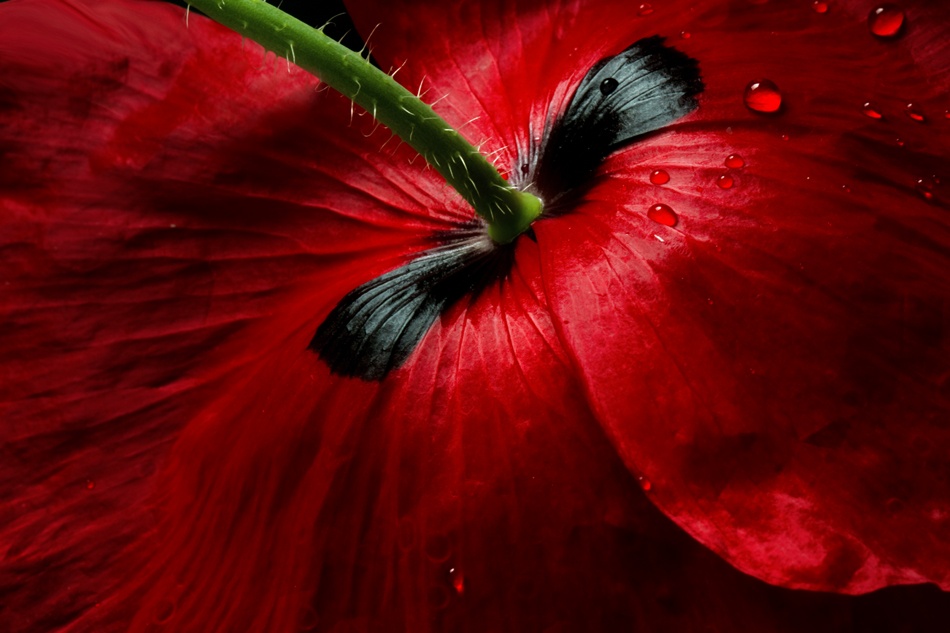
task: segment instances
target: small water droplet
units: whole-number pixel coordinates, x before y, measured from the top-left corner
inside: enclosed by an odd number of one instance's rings
[[[642,490],[646,491],[650,491],[652,488],[652,484],[649,479],[643,476],[639,476],[638,479],[639,484]]]
[[[848,185],[844,184],[841,185],[841,190],[845,193],[851,193],[852,190],[851,189]]]
[[[681,39],[690,39],[692,34],[688,31],[682,31],[680,34]]]
[[[717,179],[717,185],[722,189],[730,189],[734,185],[734,181],[733,177],[727,174],[721,174]]]
[[[926,122],[926,117],[914,103],[908,103],[906,107],[905,111],[908,117],[917,122],[922,123]]]
[[[456,566],[449,569],[449,580],[457,595],[462,595],[465,589],[464,576]]]
[[[603,80],[600,85],[600,89],[601,93],[605,96],[609,95],[615,91],[619,85],[619,83],[616,79],[611,77]]]
[[[724,162],[725,166],[732,169],[736,169],[740,168],[744,166],[744,159],[740,155],[736,154],[732,154],[726,157]]]
[[[94,480],[89,479],[88,481],[87,479],[85,486],[87,490],[92,490],[95,488],[96,484]]]
[[[667,183],[670,181],[670,177],[668,173],[664,170],[654,170],[649,176],[650,182],[656,185],[662,185]]]
[[[665,204],[660,203],[652,206],[648,211],[647,214],[650,219],[660,224],[671,227],[675,226],[678,220],[677,216],[671,207]]]
[[[781,137],[782,140],[787,142],[788,141],[790,140],[790,136],[787,134],[782,134]]]
[[[892,38],[899,35],[904,24],[905,16],[903,10],[895,4],[888,3],[879,6],[871,10],[868,17],[868,23],[871,33],[876,36],[882,38]]]
[[[862,111],[864,115],[875,120],[879,120],[883,118],[882,114],[876,106],[871,102],[865,102],[862,107]]]
[[[651,3],[641,3],[638,8],[638,16],[646,16],[651,14],[655,11]]]
[[[820,14],[824,14],[828,12],[829,7],[828,3],[821,0],[815,0],[812,4],[812,8],[815,12]]]
[[[750,82],[745,89],[744,94],[744,100],[745,104],[750,110],[761,113],[770,114],[778,112],[782,104],[782,96],[777,85],[769,79],[762,79]]]
[[[944,115],[946,119],[950,119],[950,109],[949,109],[945,111]]]
[[[905,141],[899,138],[898,137],[895,141],[898,146],[900,147],[904,147],[905,145]]]
[[[451,551],[451,544],[449,540],[446,536],[437,535],[429,538],[425,544],[425,552],[427,557],[435,561],[443,561],[449,558]]]
[[[933,182],[926,179],[918,179],[915,185],[916,190],[926,201],[930,201],[934,198],[933,189]]]

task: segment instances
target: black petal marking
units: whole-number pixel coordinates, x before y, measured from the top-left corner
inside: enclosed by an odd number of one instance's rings
[[[539,153],[533,178],[535,186],[546,205],[545,214],[555,210],[553,203],[564,195],[588,184],[598,167],[610,153],[642,136],[669,124],[697,108],[697,96],[704,88],[696,61],[683,53],[664,45],[664,38],[653,36],[638,41],[618,55],[601,60],[586,75],[577,88],[566,110],[549,129]]]
[[[548,129],[541,146],[531,148],[532,159],[521,160],[520,182],[532,185],[545,201],[545,215],[554,215],[567,197],[581,193],[605,158],[621,146],[670,123],[697,108],[696,97],[703,89],[696,61],[664,44],[659,36],[638,41],[619,55],[599,61],[582,80],[564,113]],[[366,380],[382,380],[390,372],[403,364],[441,313],[467,295],[476,296],[488,286],[505,278],[512,268],[514,245],[496,246],[481,224],[442,235],[439,245],[418,255],[414,260],[359,287],[347,294],[318,328],[308,348],[320,355],[334,373]],[[537,237],[530,228],[526,235],[536,242]]]
[[[411,262],[366,283],[347,294],[318,328],[308,347],[326,362],[334,373],[366,380],[382,380],[391,371],[404,363],[435,320],[443,311],[468,294],[476,296],[489,285],[507,276],[513,260],[513,247],[493,244],[483,227],[470,230],[461,230],[444,237],[440,245],[424,252]]]

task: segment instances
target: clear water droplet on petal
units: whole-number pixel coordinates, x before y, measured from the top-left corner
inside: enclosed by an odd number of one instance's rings
[[[737,169],[743,167],[745,164],[744,159],[740,155],[736,154],[731,154],[725,159],[724,163],[726,167],[733,169]]]
[[[690,39],[692,34],[688,31],[682,31],[680,34],[681,39]]]
[[[662,225],[672,227],[677,224],[678,218],[676,214],[670,206],[661,203],[653,205],[648,211],[647,214],[650,219]]]
[[[879,120],[883,118],[883,116],[879,109],[871,102],[865,102],[862,107],[862,111],[864,115],[875,120]]]
[[[650,491],[652,488],[652,484],[649,479],[643,476],[639,476],[638,481],[642,490],[646,491]]]
[[[638,16],[646,16],[651,14],[655,11],[651,3],[641,3],[638,8]]]
[[[459,568],[455,567],[449,568],[449,579],[451,584],[457,595],[461,596],[465,590],[465,583],[464,576]]]
[[[87,479],[85,486],[87,490],[93,490],[96,486],[96,482],[93,480],[89,479],[88,481]]]
[[[872,9],[868,16],[868,22],[869,28],[872,34],[878,37],[887,39],[897,37],[901,32],[904,25],[905,17],[903,10],[895,4],[888,3],[879,6]]]
[[[915,188],[922,198],[928,201],[932,201],[934,197],[933,190],[933,182],[927,179],[920,179],[915,183]]]
[[[919,123],[926,123],[926,117],[917,106],[913,103],[908,103],[906,107],[905,111],[908,117],[915,121]]]
[[[733,177],[727,174],[721,174],[717,179],[717,185],[722,189],[729,189],[733,187],[734,183]]]
[[[744,103],[751,110],[755,112],[767,114],[777,113],[780,109],[782,105],[782,95],[777,85],[769,79],[763,79],[750,82],[745,89],[744,94]]]
[[[829,8],[828,3],[821,0],[815,0],[812,4],[813,11],[820,14],[824,14],[828,12]]]
[[[662,185],[667,183],[670,181],[670,177],[668,173],[664,170],[659,169],[655,170],[651,173],[649,178],[651,183],[657,185]]]

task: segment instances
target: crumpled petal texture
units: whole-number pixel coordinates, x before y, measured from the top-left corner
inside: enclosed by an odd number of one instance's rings
[[[498,162],[515,170],[519,149],[530,145],[526,124],[541,131],[548,112],[558,112],[586,67],[638,39],[657,34],[698,61],[707,87],[698,112],[608,159],[600,179],[574,213],[536,224],[545,290],[560,338],[582,377],[590,404],[631,471],[651,481],[653,501],[689,533],[747,573],[783,586],[858,593],[895,583],[934,582],[950,589],[950,550],[942,537],[950,520],[950,277],[950,197],[945,187],[950,121],[945,116],[950,60],[945,31],[950,12],[931,3],[903,2],[907,23],[901,37],[879,41],[868,30],[866,2],[835,2],[827,13],[815,12],[808,2],[657,2],[646,16],[626,2],[585,3],[457,3],[457,11],[409,9],[408,3],[352,3],[358,24],[377,27],[371,40],[382,66],[406,64],[406,83],[424,80],[447,95],[440,105],[456,124],[482,115],[466,129],[470,138],[509,148]],[[744,107],[745,85],[765,78],[777,83],[784,98],[780,113],[766,117]],[[673,228],[648,220],[646,210],[662,202],[679,217]],[[671,182],[659,188],[647,179],[654,169],[666,170]],[[729,170],[723,162],[731,153],[743,157],[744,167]],[[865,101],[885,114],[879,121],[863,114]],[[917,122],[904,111],[911,102],[928,120]],[[720,175],[731,177],[731,188],[716,184]]]
[[[740,631],[942,630],[949,601],[933,587],[895,588],[859,598],[778,589],[739,572],[663,517],[657,506],[707,546],[744,571],[789,586],[858,592],[896,582],[945,582],[945,549],[933,540],[946,496],[941,418],[911,417],[926,406],[945,412],[946,394],[930,375],[947,343],[932,332],[946,321],[944,197],[926,205],[901,183],[939,158],[936,128],[901,127],[906,161],[883,155],[869,120],[845,128],[840,103],[817,91],[818,115],[790,108],[783,119],[755,120],[734,99],[745,83],[713,82],[714,71],[742,61],[720,51],[722,37],[792,13],[786,6],[677,14],[672,3],[641,24],[612,4],[597,12],[566,4],[468,3],[457,24],[450,9],[414,3],[415,30],[432,36],[396,41],[399,4],[353,9],[375,26],[374,55],[405,66],[406,83],[449,92],[440,110],[470,135],[515,170],[518,145],[569,97],[572,85],[598,57],[681,21],[696,26],[681,48],[699,59],[711,89],[696,116],[614,157],[577,212],[537,224],[538,242],[520,240],[512,279],[443,314],[406,365],[379,384],[335,377],[305,348],[316,327],[345,293],[431,245],[431,236],[470,219],[470,210],[407,150],[299,70],[199,17],[157,3],[18,0],[0,7],[0,255],[10,266],[0,289],[0,451],[0,628],[15,631],[574,631],[579,630]],[[800,381],[843,348],[856,355],[849,371],[900,379],[868,403],[864,374]],[[662,193],[682,219],[673,229],[650,225],[642,214],[657,192],[644,178],[656,166],[674,176]],[[909,72],[947,63],[927,39],[912,31],[901,45]],[[724,156],[737,150],[747,158],[732,192],[713,185]],[[906,306],[888,313],[899,275],[909,273]],[[850,177],[852,196],[822,188],[837,176]],[[828,405],[844,384],[862,386],[836,409]],[[810,13],[783,28],[815,28]],[[876,552],[853,571],[852,551]],[[913,98],[931,107],[938,84]],[[912,381],[903,352],[920,354]],[[825,421],[838,410],[849,413],[844,425]],[[894,79],[919,88],[919,74]],[[799,521],[778,534],[775,521]],[[793,552],[808,537],[818,545]]]

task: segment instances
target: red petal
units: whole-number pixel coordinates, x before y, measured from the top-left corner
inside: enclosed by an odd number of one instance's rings
[[[950,122],[944,116],[950,57],[942,31],[950,16],[945,9],[905,1],[908,25],[902,37],[882,42],[869,33],[864,2],[837,2],[824,14],[803,3],[737,3],[662,3],[650,16],[634,17],[627,2],[563,8],[460,3],[457,10],[411,10],[396,1],[381,9],[354,3],[357,22],[382,24],[373,35],[374,54],[385,63],[409,60],[407,82],[421,73],[448,98],[438,106],[457,122],[483,114],[470,137],[491,134],[511,149],[527,146],[526,126],[541,130],[546,111],[558,111],[567,92],[594,59],[654,32],[697,59],[707,86],[700,110],[669,131],[631,147],[604,166],[604,177],[575,215],[537,224],[547,293],[565,341],[582,373],[591,402],[630,469],[651,479],[654,501],[691,534],[746,572],[782,586],[860,592],[895,583],[934,582],[950,589],[950,560],[940,538],[950,519],[949,429],[950,281],[946,148],[950,139]],[[775,81],[783,95],[783,109],[771,118],[750,112],[741,101],[746,84],[764,79]],[[673,229],[648,219],[648,210],[658,203],[670,205],[679,219]],[[667,170],[672,180],[661,188],[647,180],[654,169]],[[869,100],[884,112],[883,120],[868,118],[861,108]],[[744,157],[744,169],[728,169],[723,162],[732,153]]]

